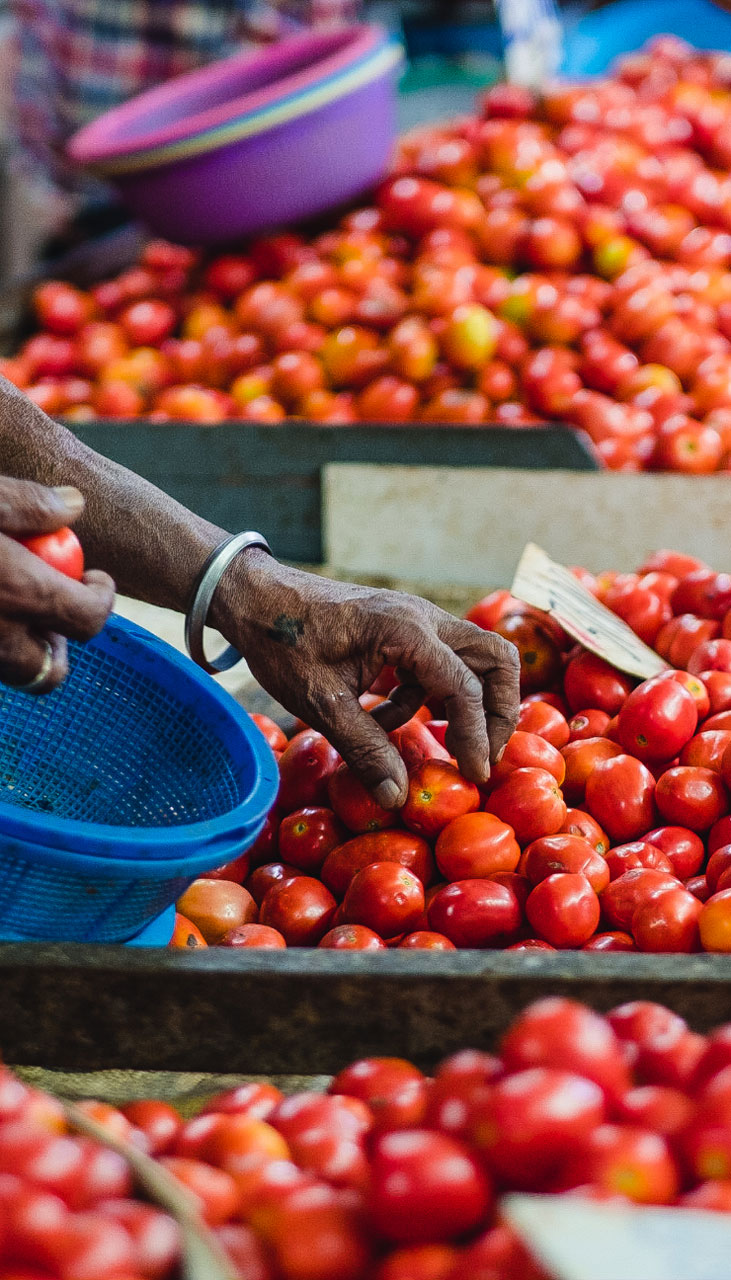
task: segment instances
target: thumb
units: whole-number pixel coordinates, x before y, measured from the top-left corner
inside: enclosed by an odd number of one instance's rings
[[[324,721],[322,731],[337,750],[353,772],[383,808],[392,809],[399,807],[405,802],[408,790],[408,776],[403,759],[381,726],[361,706],[353,693],[338,699],[336,714],[330,722]]]
[[[51,488],[29,481],[1,477],[0,482],[0,532],[16,538],[30,537],[41,534],[54,532],[76,520],[84,508],[84,499],[76,488],[69,486]]]

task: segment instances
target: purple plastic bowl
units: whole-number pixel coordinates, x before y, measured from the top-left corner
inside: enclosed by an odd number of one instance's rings
[[[228,241],[306,219],[352,200],[372,187],[385,173],[396,134],[396,92],[400,53],[379,28],[361,26],[338,32],[300,36],[263,51],[241,55],[171,81],[106,114],[76,135],[69,145],[70,158],[111,182],[130,209],[157,233],[182,242],[202,244]]]

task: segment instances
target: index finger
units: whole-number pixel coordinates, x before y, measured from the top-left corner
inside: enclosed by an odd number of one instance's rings
[[[399,646],[388,648],[386,661],[411,673],[427,693],[443,702],[448,725],[445,745],[455,757],[464,776],[475,782],[485,782],[489,776],[491,750],[483,701],[483,686],[480,678],[462,659],[460,655],[431,628],[415,625],[401,633]]]

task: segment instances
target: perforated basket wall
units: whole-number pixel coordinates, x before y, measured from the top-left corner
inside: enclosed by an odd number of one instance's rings
[[[115,617],[92,643],[70,645],[70,675],[61,688],[42,698],[5,688],[0,690],[0,936],[121,941],[133,936],[175,899],[197,874],[229,860],[253,842],[276,795],[276,766],[266,743],[244,711],[191,662],[141,629]]]

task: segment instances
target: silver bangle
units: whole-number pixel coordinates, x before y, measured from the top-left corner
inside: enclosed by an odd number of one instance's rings
[[[268,542],[259,532],[247,531],[232,536],[215,548],[204,565],[195,587],[192,602],[187,613],[185,623],[185,642],[190,657],[207,672],[213,674],[228,670],[241,660],[242,655],[230,644],[213,660],[207,659],[204,651],[203,634],[212,600],[224,572],[239,552],[250,546],[259,547],[272,555]]]

